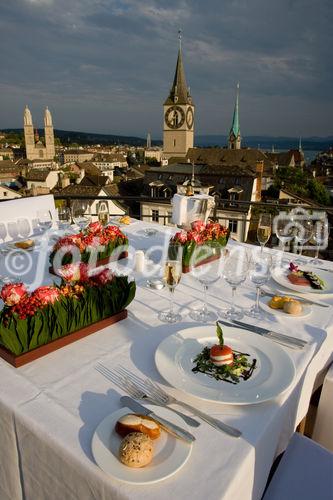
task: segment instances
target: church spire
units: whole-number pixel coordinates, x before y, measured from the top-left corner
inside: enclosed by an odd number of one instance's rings
[[[239,120],[239,83],[237,83],[236,99],[235,104],[232,125],[229,134],[229,149],[240,149],[241,147],[241,138]]]
[[[300,135],[299,140],[299,147],[298,148],[299,152],[302,152],[302,140]]]
[[[168,97],[164,104],[193,104],[191,99],[189,87],[187,87],[185,74],[182,57],[182,42],[181,29],[178,33],[179,43],[179,47],[176,68],[174,77],[173,84]]]

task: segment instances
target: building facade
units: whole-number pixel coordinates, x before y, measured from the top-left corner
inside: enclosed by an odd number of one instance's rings
[[[44,136],[45,144],[40,140],[37,131],[35,134],[33,125],[32,116],[29,108],[26,106],[24,113],[24,132],[26,152],[26,158],[30,160],[40,159],[49,160],[53,160],[55,156],[54,135],[52,117],[48,108],[46,107],[44,115]]]

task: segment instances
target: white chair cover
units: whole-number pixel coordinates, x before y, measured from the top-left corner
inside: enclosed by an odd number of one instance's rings
[[[321,445],[333,452],[333,363],[328,371],[324,380],[315,422],[315,424],[312,438]]]
[[[262,500],[332,500],[333,496],[333,454],[313,441],[295,432]]]

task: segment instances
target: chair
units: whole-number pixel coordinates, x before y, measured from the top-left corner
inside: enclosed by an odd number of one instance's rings
[[[263,500],[332,500],[333,496],[333,454],[313,441],[295,432],[292,438],[263,497]]]
[[[332,452],[333,452],[333,431],[332,427],[333,417],[333,364],[332,364],[325,377],[319,402],[312,438],[317,442]]]

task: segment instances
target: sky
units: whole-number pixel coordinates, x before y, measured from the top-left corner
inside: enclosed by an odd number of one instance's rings
[[[242,135],[309,136],[333,136],[333,70],[332,59],[333,37],[333,2],[329,0],[177,0],[0,0],[0,128],[22,127],[24,106],[28,103],[36,126],[41,127],[45,105],[51,110],[55,127],[59,129],[129,135],[145,137],[149,130],[155,139],[162,137],[163,105],[172,83],[178,50],[178,30],[182,29],[182,48],[186,76],[196,108],[195,134],[227,135],[230,128],[234,104],[236,84],[240,81],[240,122]]]

